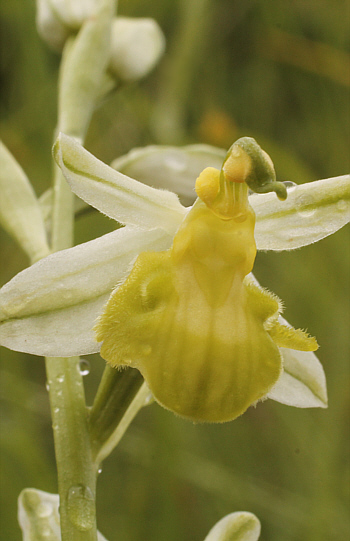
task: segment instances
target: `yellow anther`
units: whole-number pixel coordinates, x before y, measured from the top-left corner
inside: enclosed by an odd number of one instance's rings
[[[220,171],[212,167],[208,167],[202,171],[196,181],[195,185],[195,189],[198,196],[208,207],[211,207],[214,201],[218,194],[220,185]]]

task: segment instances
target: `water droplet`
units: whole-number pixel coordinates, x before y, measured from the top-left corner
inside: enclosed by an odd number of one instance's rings
[[[348,206],[347,202],[344,200],[339,200],[336,204],[336,209],[341,212],[346,211]]]
[[[185,170],[187,166],[187,157],[184,153],[178,152],[169,153],[164,156],[164,162],[165,166],[172,170],[174,170],[178,172],[181,172]]]
[[[101,474],[102,472],[102,467],[99,467],[98,472],[96,473]]]
[[[46,526],[42,526],[40,530],[40,536],[43,538],[47,538],[52,539],[52,533],[53,533],[50,527],[51,526],[44,525]]]
[[[48,393],[50,389],[50,385],[49,382],[46,382],[45,386],[47,391]]]
[[[55,407],[53,411],[54,411],[55,415],[56,414],[60,411],[59,407]]]
[[[71,486],[68,492],[68,515],[71,522],[79,531],[88,531],[93,527],[95,520],[95,503],[93,493],[89,487],[82,485]]]
[[[291,181],[283,181],[283,183],[287,189],[288,191],[289,192],[290,192],[295,189],[295,188],[297,185],[295,182]]]
[[[57,377],[57,382],[62,383],[64,382],[65,378],[66,377],[62,374],[59,374]]]
[[[37,506],[36,511],[36,515],[42,518],[47,517],[48,517],[52,514],[53,510],[53,508],[51,504],[47,503],[41,503]]]
[[[296,198],[295,204],[298,212],[300,216],[304,217],[308,217],[312,216],[315,212],[316,210],[313,206],[315,203],[314,197],[309,194],[303,194]]]
[[[81,359],[79,362],[79,370],[81,375],[84,376],[88,375],[90,371],[90,363],[89,361],[85,359]]]
[[[146,406],[154,402],[154,398],[151,392],[149,392],[149,393],[146,397],[144,401],[144,406]]]

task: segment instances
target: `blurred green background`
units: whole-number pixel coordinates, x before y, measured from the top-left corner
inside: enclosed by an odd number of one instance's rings
[[[255,271],[260,282],[285,300],[285,315],[293,325],[306,329],[320,341],[319,357],[327,375],[330,409],[300,410],[269,401],[251,409],[235,422],[219,425],[197,425],[181,420],[155,404],[141,412],[115,452],[105,462],[98,481],[98,526],[109,541],[202,541],[213,524],[227,513],[242,510],[254,512],[262,522],[261,541],[343,541],[350,536],[349,503],[349,267],[350,259],[349,227],[331,237],[297,252],[258,254]],[[119,14],[155,17],[167,37],[167,51],[158,67],[145,81],[125,87],[104,103],[94,116],[85,146],[107,163],[134,147],[154,143],[188,144],[202,142],[226,148],[239,136],[252,135],[273,158],[279,179],[300,183],[342,174],[349,170],[349,4],[344,0],[143,0],[119,0]],[[14,0],[0,4],[1,68],[1,136],[32,181],[38,196],[49,186],[51,173],[51,149],[56,112],[56,86],[59,57],[48,50],[35,31],[35,0]],[[30,486],[53,492],[57,492],[52,434],[43,360],[1,348],[0,513],[0,541],[18,541],[22,538],[16,519],[16,500],[22,488]],[[29,264],[25,256],[8,235],[1,231],[1,285]],[[80,218],[76,225],[77,244],[112,230],[113,223],[95,212]],[[85,377],[87,400],[91,404],[105,362],[97,356],[90,357],[90,374]]]

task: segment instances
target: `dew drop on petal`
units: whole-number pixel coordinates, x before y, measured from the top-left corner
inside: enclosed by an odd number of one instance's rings
[[[58,384],[59,383],[63,383],[65,378],[66,377],[62,374],[59,374],[56,379],[57,379]]]
[[[302,217],[309,217],[313,215],[315,213],[316,209],[311,207],[314,203],[315,202],[313,197],[309,194],[303,194],[296,198],[296,199],[295,203],[298,214]]]
[[[181,154],[182,153],[177,153],[173,152],[175,153],[168,153],[164,158],[164,162],[167,167],[172,170],[177,170],[175,171],[181,172],[185,170],[187,166],[187,158],[186,156]]]
[[[295,182],[291,181],[283,181],[283,183],[287,189],[289,193],[294,190],[297,185]]]
[[[45,387],[47,391],[48,393],[50,389],[50,385],[49,382],[46,382]]]
[[[88,360],[84,359],[80,359],[79,364],[79,370],[81,375],[84,376],[88,375],[90,372],[90,363]]]
[[[52,539],[52,531],[50,527],[49,526],[45,526],[41,528],[40,533],[41,538],[46,539],[44,538],[51,539]]]
[[[339,200],[336,204],[336,209],[341,212],[346,211],[348,207],[348,206],[347,202],[343,200]]]

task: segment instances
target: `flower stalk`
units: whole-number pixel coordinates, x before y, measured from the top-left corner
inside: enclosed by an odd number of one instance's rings
[[[117,370],[107,365],[105,369],[92,407],[90,413],[89,421],[92,447],[95,462],[99,465],[102,460],[99,456],[103,447],[114,432],[130,404],[138,392],[143,383],[143,379],[140,373],[136,369]]]
[[[93,461],[88,419],[82,376],[79,369],[79,357],[58,358],[54,357],[46,357],[46,368],[53,425],[60,503],[60,516],[62,541],[97,541],[96,512],[96,469]],[[110,25],[113,13],[113,2],[106,0],[101,5],[94,18],[88,19],[82,26],[76,38],[67,40],[63,54],[59,80],[59,99],[58,130],[63,129],[82,142],[99,94],[99,89],[108,59]],[[73,195],[61,171],[55,167],[52,225],[52,251],[55,252],[73,246],[74,212]]]
[[[79,368],[79,357],[69,358],[46,358],[46,367],[52,417],[60,501],[60,514],[62,541],[97,541],[95,498],[96,494],[96,473],[93,462],[88,425],[88,411],[85,405],[85,399],[83,383]]]

